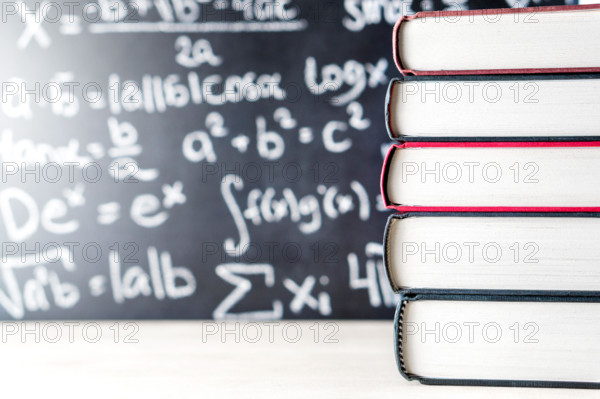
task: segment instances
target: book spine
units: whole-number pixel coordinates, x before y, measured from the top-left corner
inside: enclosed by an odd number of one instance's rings
[[[401,289],[399,285],[395,283],[392,274],[391,266],[391,262],[389,257],[391,249],[390,235],[390,231],[391,227],[395,220],[405,218],[409,216],[408,214],[394,214],[389,216],[386,225],[384,232],[383,243],[383,249],[384,251],[383,256],[384,268],[386,272],[386,276],[391,287],[394,292],[396,293],[400,292]]]
[[[411,381],[415,378],[407,372],[404,362],[403,345],[403,319],[406,306],[408,302],[403,295],[401,296],[397,306],[394,321],[394,343],[396,363],[398,368],[399,373],[407,380]]]
[[[393,59],[396,66],[399,71],[403,76],[414,75],[419,74],[411,70],[404,68],[400,57],[399,50],[399,34],[401,25],[405,22],[413,19],[420,18],[424,13],[418,13],[413,15],[407,16],[403,16],[398,20],[394,26],[392,34],[393,52]]]
[[[390,149],[385,157],[382,169],[380,181],[380,189],[383,203],[387,209],[393,209],[394,205],[390,203],[389,199],[387,195],[387,185],[389,168],[391,164],[391,160],[396,149],[404,147],[402,145],[394,144]]]
[[[403,80],[398,78],[393,78],[389,83],[385,101],[385,124],[388,135],[391,140],[396,141],[401,140],[401,135],[396,135],[393,131],[391,123],[392,111],[391,106],[393,91],[395,85]]]

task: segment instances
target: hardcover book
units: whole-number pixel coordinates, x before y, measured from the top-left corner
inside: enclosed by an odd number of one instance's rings
[[[600,318],[600,297],[571,296],[481,295],[446,295],[414,293],[402,296],[397,308],[394,339],[397,363],[400,372],[405,378],[427,384],[585,388],[600,388],[600,364],[597,360],[600,355]]]
[[[393,45],[395,62],[402,75],[478,74],[487,73],[516,73],[595,72],[600,71],[600,17],[600,5],[583,5],[481,10],[423,12],[401,18],[393,31]]]
[[[488,141],[495,140],[510,141],[553,140],[600,140],[600,74],[547,74],[543,75],[488,75],[438,76],[408,76],[392,79],[388,88],[385,111],[387,129],[391,139],[399,141]]]
[[[489,291],[531,293],[540,293],[555,291],[577,292],[583,295],[600,295],[600,247],[597,242],[600,235],[600,213],[440,213],[413,212],[389,216],[384,237],[384,262],[390,284],[395,291],[461,292],[468,293]]]
[[[570,142],[533,142],[432,142],[395,144],[390,148],[383,166],[381,178],[382,197],[386,206],[401,212],[414,211],[467,211],[490,212],[510,211],[531,212],[600,212],[600,141]]]

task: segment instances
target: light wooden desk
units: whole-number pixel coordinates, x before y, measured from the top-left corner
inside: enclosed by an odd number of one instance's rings
[[[37,328],[34,322],[8,324],[3,321],[0,342],[0,367],[3,395],[18,394],[20,398],[42,397],[83,398],[266,398],[449,398],[600,398],[600,392],[590,390],[433,387],[405,381],[397,372],[393,352],[392,321],[362,322],[333,321],[329,326],[326,321],[293,323],[281,321],[271,325],[259,322],[254,325],[195,321],[168,321],[134,322],[139,330],[133,337],[138,343],[124,343],[127,334],[135,331],[121,320],[118,326],[119,336],[115,337],[116,326],[111,322],[92,323],[81,321],[79,325],[70,327],[57,321],[62,336],[56,343],[43,342],[56,339],[57,326],[40,321]],[[99,326],[102,338],[96,343],[86,342],[95,340]],[[22,336],[24,328],[40,331]],[[243,341],[257,340],[257,330],[262,334],[256,343]],[[225,327],[232,332],[225,334]]]

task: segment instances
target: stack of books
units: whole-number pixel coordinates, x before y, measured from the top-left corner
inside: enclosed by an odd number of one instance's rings
[[[390,284],[401,295],[396,314],[394,343],[398,368],[405,378],[431,384],[600,388],[600,274],[600,5],[590,5],[450,12],[427,12],[400,19],[393,32],[394,59],[403,77],[390,82],[386,103],[386,122],[393,144],[386,158],[381,177],[382,196],[387,207],[400,213],[390,216],[384,236],[385,262]]]

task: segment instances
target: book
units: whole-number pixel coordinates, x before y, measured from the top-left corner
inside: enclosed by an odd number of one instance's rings
[[[511,211],[548,212],[600,212],[600,141],[570,142],[553,142],[531,141],[527,142],[428,142],[420,143],[410,142],[392,145],[384,162],[381,177],[381,188],[384,205],[401,212],[416,211],[466,211],[489,212]]]
[[[405,141],[431,140],[435,141],[446,140],[464,141],[469,140],[530,140],[530,136],[549,140],[598,140],[600,133],[600,74],[563,74],[529,75],[514,75],[410,76],[392,79],[389,85],[386,100],[386,126],[391,139]]]
[[[402,75],[449,74],[589,72],[600,70],[600,5],[576,5],[527,8],[423,12],[401,18],[394,28],[393,39],[394,59]]]
[[[395,324],[395,349],[398,368],[405,378],[427,384],[507,386],[583,388],[600,388],[600,364],[597,360],[600,355],[600,318],[600,297],[571,296],[479,295],[445,295],[416,293],[402,296],[397,308]]]
[[[389,216],[384,237],[384,263],[390,284],[396,292],[410,290],[433,292],[450,291],[469,293],[486,291],[533,293],[542,294],[549,291],[560,291],[577,292],[582,295],[594,295],[600,293],[600,247],[597,239],[600,235],[600,213],[432,213],[414,212]]]
[[[394,60],[403,77],[390,81],[386,99],[386,126],[393,143],[385,158],[380,179],[382,199],[385,206],[401,213],[389,216],[384,235],[384,265],[390,285],[401,297],[396,309],[394,345],[398,369],[405,378],[428,384],[581,388],[600,388],[600,259],[600,172],[600,4],[491,10],[426,12],[400,18],[393,31]]]

